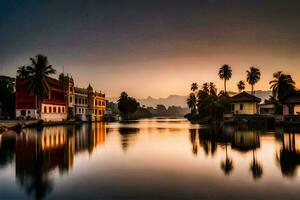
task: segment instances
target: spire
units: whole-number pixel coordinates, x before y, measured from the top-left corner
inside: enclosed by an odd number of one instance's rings
[[[89,84],[87,89],[90,91],[93,91],[93,89],[90,83]]]

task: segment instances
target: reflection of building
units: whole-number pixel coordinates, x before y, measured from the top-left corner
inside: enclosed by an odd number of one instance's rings
[[[261,99],[246,92],[243,92],[231,97],[231,100],[232,112],[237,115],[250,115],[257,114],[258,112],[258,104],[260,103]]]
[[[75,139],[75,151],[76,153],[80,152],[87,151],[90,153],[92,153],[95,147],[104,143],[106,138],[105,125],[102,121],[97,123],[91,124],[86,124],[82,126],[78,129],[76,130]]]
[[[246,151],[253,150],[259,147],[260,147],[260,142],[259,133],[256,131],[252,130],[242,131],[236,130],[233,137],[232,146],[233,149],[237,149],[240,151]]]
[[[51,191],[53,183],[48,175],[53,170],[58,169],[62,173],[69,170],[73,167],[73,162],[75,154],[83,151],[87,151],[91,154],[97,146],[104,144],[106,137],[105,123],[99,121],[98,123],[86,124],[80,127],[68,126],[52,126],[46,127],[39,131],[35,129],[24,129],[21,135],[11,134],[0,134],[0,167],[13,162],[15,156],[16,178],[19,184],[24,188],[28,195],[33,196],[37,199],[42,199]]]

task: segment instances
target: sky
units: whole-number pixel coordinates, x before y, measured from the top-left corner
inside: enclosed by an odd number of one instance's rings
[[[261,70],[262,76],[254,89],[268,90],[270,81],[274,72],[281,70],[292,75],[300,88],[300,11],[300,1],[294,0],[274,0],[270,1],[254,0],[105,0],[71,0],[67,1],[59,0],[0,0],[0,74],[15,76],[17,67],[30,64],[29,58],[39,54],[45,54],[59,75],[63,70],[73,76],[76,85],[80,87],[86,87],[90,82],[96,90],[105,92],[108,97],[117,97],[122,91],[126,91],[132,96],[139,98],[150,96],[155,97],[165,97],[171,94],[188,95],[191,82],[215,82],[219,90],[223,90],[223,81],[218,78],[218,69],[224,64],[229,64],[233,70],[233,77],[228,83],[229,90],[236,91],[237,81],[246,79],[246,70],[251,66],[256,66]]]

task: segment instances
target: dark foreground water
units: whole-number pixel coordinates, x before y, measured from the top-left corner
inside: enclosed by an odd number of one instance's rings
[[[125,124],[115,123],[98,123],[76,127],[70,126],[60,126],[48,127],[38,131],[34,129],[24,130],[19,136],[12,133],[0,135],[0,199],[244,199],[300,199],[300,181],[299,177],[300,155],[300,132],[296,130],[285,130],[278,128],[273,130],[259,129],[252,127],[227,127],[209,128],[193,125],[183,119],[147,119]]]

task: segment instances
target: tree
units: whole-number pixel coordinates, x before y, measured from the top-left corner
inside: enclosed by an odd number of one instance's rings
[[[216,86],[213,82],[209,82],[208,86],[209,84],[209,91],[210,95],[217,95],[217,90]]]
[[[198,84],[196,83],[192,83],[191,86],[191,91],[194,92],[198,90]]]
[[[246,71],[247,75],[247,81],[251,86],[251,94],[254,95],[254,85],[260,80],[261,74],[259,69],[255,67],[251,67],[249,68],[251,69]]]
[[[187,100],[187,104],[188,106],[191,110],[191,114],[195,114],[196,112],[196,105],[197,101],[196,97],[194,93],[190,93],[190,94]]]
[[[245,88],[245,82],[241,80],[242,81],[239,81],[237,85],[239,92],[242,92]]]
[[[20,66],[22,67],[18,67],[17,72],[17,77],[21,78],[25,78],[29,77],[30,74],[26,66]]]
[[[118,108],[121,113],[121,116],[126,120],[128,119],[128,115],[132,113],[136,112],[139,106],[139,104],[134,98],[127,96],[129,95],[125,92],[122,92],[118,100]]]
[[[41,54],[39,54],[34,57],[36,58],[30,58],[31,62],[31,65],[26,67],[26,69],[30,75],[28,78],[29,80],[28,88],[35,96],[37,100],[37,111],[38,115],[40,115],[41,109],[41,103],[43,99],[49,95],[50,88],[47,82],[47,78],[48,76],[56,73],[56,70],[52,68],[52,65],[50,65],[49,66],[47,57]]]
[[[204,83],[202,87],[202,92],[208,95],[209,93],[209,83]]]
[[[279,71],[275,73],[274,72],[273,77],[274,79],[268,83],[272,86],[269,87],[272,89],[273,96],[278,100],[280,99],[291,92],[295,90],[295,83],[290,74],[285,74],[281,71]]]
[[[0,102],[2,109],[2,113],[0,113],[0,115],[11,116],[9,117],[14,117],[15,111],[15,78],[13,78],[5,76],[0,76]]]
[[[232,70],[230,66],[226,64],[224,64],[219,70],[218,74],[220,78],[220,79],[224,80],[224,89],[225,93],[227,93],[226,86],[226,82],[228,79],[229,81],[232,75]]]

